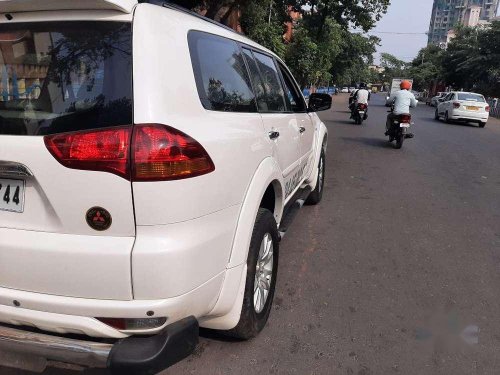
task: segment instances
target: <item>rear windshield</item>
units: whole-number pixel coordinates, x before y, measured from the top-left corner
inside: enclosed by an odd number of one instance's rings
[[[0,25],[0,135],[41,135],[129,124],[132,124],[132,54],[131,27],[130,23],[114,22],[46,22],[40,23]]]
[[[485,102],[485,100],[483,96],[479,94],[465,93],[458,93],[458,100],[467,101]]]

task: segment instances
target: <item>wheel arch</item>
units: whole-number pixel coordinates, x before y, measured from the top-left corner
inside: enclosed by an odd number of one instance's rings
[[[254,175],[247,190],[240,212],[231,252],[226,271],[226,276],[216,305],[208,315],[200,319],[200,325],[207,328],[226,330],[234,328],[238,323],[240,317],[246,279],[247,268],[246,264],[252,233],[258,210],[262,207],[267,208],[274,207],[274,216],[277,223],[282,219],[284,205],[284,184],[281,172],[274,158],[268,157],[261,162]],[[274,192],[274,201],[271,199]]]

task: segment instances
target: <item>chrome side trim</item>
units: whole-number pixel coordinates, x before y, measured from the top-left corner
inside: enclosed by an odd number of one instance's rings
[[[23,164],[15,162],[7,161],[0,161],[0,176],[13,177],[32,177],[33,174],[28,167]]]
[[[108,343],[102,343],[72,339],[44,334],[31,332],[7,326],[0,325],[0,353],[4,352],[23,355],[29,360],[42,360],[69,363],[87,367],[106,368],[109,355],[113,345]]]

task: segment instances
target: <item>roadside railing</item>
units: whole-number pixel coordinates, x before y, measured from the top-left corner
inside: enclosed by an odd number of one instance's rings
[[[497,117],[495,118],[500,118],[500,103],[498,103],[498,101],[494,103],[493,101],[489,101],[488,103],[490,107],[490,116]]]

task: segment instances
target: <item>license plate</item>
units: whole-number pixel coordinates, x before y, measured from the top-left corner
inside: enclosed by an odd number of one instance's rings
[[[365,112],[363,111],[359,111],[359,112],[360,115],[364,115]]]
[[[479,107],[475,106],[466,106],[466,109],[472,111],[478,111],[479,109]]]
[[[411,125],[406,123],[402,123],[401,122],[400,127],[405,128],[409,128],[410,126]]]
[[[22,213],[24,210],[25,184],[25,180],[7,179],[0,178],[0,211],[9,211],[13,212]]]

